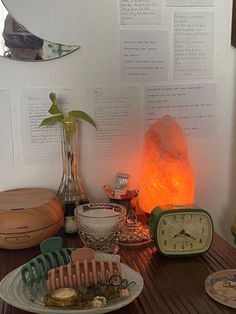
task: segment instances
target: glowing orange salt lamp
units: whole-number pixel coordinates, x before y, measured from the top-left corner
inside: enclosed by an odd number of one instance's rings
[[[189,162],[188,157],[187,144],[182,130],[175,120],[169,116],[164,116],[148,129],[145,135],[144,146],[144,150],[143,169],[140,182],[139,197],[138,197],[140,208],[147,213],[151,212],[154,207],[167,204],[192,204],[194,201],[194,180],[192,168]]]

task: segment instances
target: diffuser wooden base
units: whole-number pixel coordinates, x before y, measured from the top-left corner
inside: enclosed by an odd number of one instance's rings
[[[0,247],[8,249],[17,249],[26,248],[38,245],[43,240],[51,236],[55,235],[62,225],[63,221],[63,210],[59,200],[54,193],[47,189],[35,188],[27,188],[23,189],[18,189],[0,192]]]

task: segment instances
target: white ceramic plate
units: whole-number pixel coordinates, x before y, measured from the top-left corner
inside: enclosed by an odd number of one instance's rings
[[[129,289],[130,295],[126,298],[121,298],[114,300],[110,301],[104,308],[98,309],[88,309],[84,310],[72,309],[63,309],[58,307],[54,308],[50,308],[45,306],[43,302],[43,298],[47,293],[46,283],[44,281],[40,286],[36,298],[34,302],[31,301],[30,296],[21,278],[20,267],[11,272],[4,277],[0,283],[0,297],[9,304],[13,306],[33,313],[46,314],[87,314],[92,313],[96,314],[105,313],[116,310],[127,305],[133,301],[141,292],[143,288],[143,279],[141,275],[125,264],[121,263],[122,276],[130,281],[134,281],[137,283],[135,285],[131,285]]]
[[[211,297],[216,301],[232,308],[236,308],[236,269],[229,269],[227,270],[219,271],[211,274],[207,278],[205,282],[205,287],[206,291],[210,297]]]

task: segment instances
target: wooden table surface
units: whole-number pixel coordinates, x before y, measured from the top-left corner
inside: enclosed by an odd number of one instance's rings
[[[236,268],[236,249],[232,247],[215,233],[214,241],[208,252],[200,256],[188,258],[181,258],[175,259],[162,256],[157,253],[156,248],[151,245],[141,248],[121,248],[120,253],[123,262],[126,263],[135,270],[141,273],[144,279],[144,289],[137,299],[127,306],[112,313],[126,313],[138,314],[144,313],[163,314],[174,313],[178,314],[191,313],[209,314],[228,313],[236,313],[236,310],[220,304],[212,299],[206,294],[204,286],[205,280],[208,275],[219,270]],[[21,250],[0,250],[0,280],[9,272],[39,254],[39,247]],[[0,314],[24,314],[29,313],[15,308],[0,300]],[[64,247],[78,247],[80,242],[77,236],[73,237],[64,237]]]

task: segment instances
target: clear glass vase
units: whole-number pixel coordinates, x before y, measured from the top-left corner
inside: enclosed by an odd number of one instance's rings
[[[70,203],[74,202],[76,206],[77,205],[87,203],[88,201],[79,176],[79,127],[78,129],[79,124],[78,120],[74,119],[70,121],[66,121],[62,128],[61,145],[62,158],[63,172],[62,178],[59,186],[57,194],[62,203],[64,208],[66,203]]]

